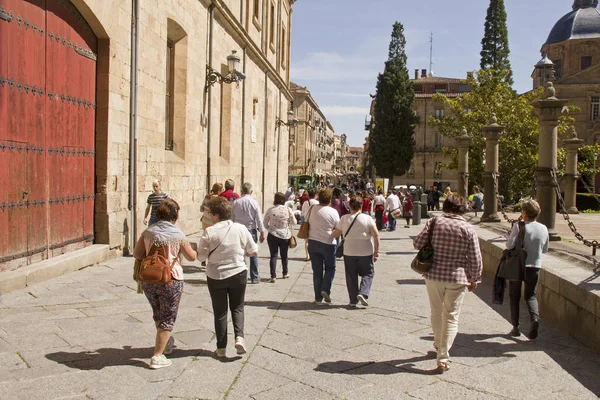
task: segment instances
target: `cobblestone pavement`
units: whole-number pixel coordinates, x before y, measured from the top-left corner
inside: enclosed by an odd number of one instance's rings
[[[461,317],[458,336],[451,352],[452,368],[443,375],[431,374],[435,364],[431,330],[428,323],[429,307],[423,280],[407,266],[415,253],[410,239],[420,227],[382,233],[382,260],[376,264],[376,273],[368,308],[349,309],[342,262],[339,262],[333,289],[331,306],[312,306],[312,275],[310,263],[305,261],[302,243],[291,252],[290,279],[248,286],[246,308],[246,338],[249,354],[235,358],[232,339],[228,351],[231,358],[221,362],[212,356],[215,346],[212,312],[204,272],[197,262],[185,264],[186,284],[174,335],[178,346],[170,357],[174,364],[169,368],[150,370],[147,365],[153,347],[154,331],[150,308],[144,296],[136,293],[131,277],[132,259],[119,258],[0,297],[0,375],[2,399],[402,399],[458,398],[479,399],[595,399],[600,393],[600,356],[542,320],[539,339],[509,338],[508,306],[490,305],[491,287],[488,281],[466,297]],[[267,245],[261,247],[260,270],[264,279],[268,277]]]

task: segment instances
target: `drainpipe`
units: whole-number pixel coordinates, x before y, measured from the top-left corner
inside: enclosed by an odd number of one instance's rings
[[[265,101],[264,114],[264,129],[263,152],[263,159],[262,182],[262,206],[264,210],[265,203],[265,174],[267,158],[267,137],[268,133],[267,131],[268,123],[267,119],[268,115],[268,72],[265,71],[265,90],[264,97]]]
[[[124,249],[124,253],[133,254],[133,249],[137,239],[137,139],[136,135],[137,131],[137,110],[138,78],[139,38],[138,34],[139,22],[139,0],[132,0],[131,37],[131,56],[130,79],[130,116],[129,123],[130,127],[129,144],[129,196],[128,207],[130,212],[129,235],[129,242],[126,249]]]
[[[212,95],[212,86],[208,86],[207,123],[207,165],[206,192],[209,193],[211,188],[211,182],[210,184],[211,176],[211,135]],[[214,14],[214,10],[215,6],[212,2],[209,7],[210,20],[209,21],[209,39],[208,43],[209,47],[208,61],[207,65],[212,66],[213,48]]]
[[[242,82],[242,102],[241,119],[242,123],[241,132],[241,183],[243,184],[245,181],[245,126],[246,92],[246,82],[245,78]],[[246,63],[247,59],[246,46],[243,49],[243,56],[242,60],[243,64],[242,66],[243,70],[242,72],[246,75]]]
[[[277,146],[276,173],[276,186],[275,190],[278,191],[279,186],[279,176],[280,154],[280,147],[281,129],[281,125],[280,123],[278,127],[277,125]],[[281,110],[281,100],[282,94],[280,89],[279,94],[279,118],[280,120],[282,115]],[[288,129],[290,129],[289,127],[288,125]]]

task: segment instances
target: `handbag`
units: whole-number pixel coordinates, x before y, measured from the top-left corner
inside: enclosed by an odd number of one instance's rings
[[[354,224],[358,218],[360,214],[358,214],[353,221],[344,235],[342,235],[342,238],[336,249],[336,257],[339,258],[343,257],[344,249],[344,243],[345,239],[344,239],[348,234]]]
[[[304,222],[303,221],[297,233],[297,237],[303,239],[307,239],[309,234],[309,226],[310,228],[309,220],[312,209],[315,205],[311,206],[310,207],[307,216]]]
[[[293,228],[292,230],[290,219],[288,219],[288,229],[290,230],[291,234],[291,236],[289,240],[289,248],[293,248],[297,247],[297,241],[293,234]],[[290,216],[290,218],[293,218],[293,216]]]
[[[498,265],[498,277],[512,281],[525,281],[525,273],[527,253],[523,246],[525,231],[525,224],[523,221],[519,221],[519,233],[517,238],[517,242],[515,247],[511,249],[505,249]]]
[[[402,212],[401,208],[398,208],[391,211],[391,214],[394,219],[400,219],[402,216]]]
[[[172,269],[178,258],[176,256],[172,263],[169,263],[162,246],[152,246],[148,256],[134,266],[134,279],[141,283],[163,285],[169,283],[172,277],[171,275]]]
[[[419,251],[411,263],[411,269],[416,272],[422,275],[428,273],[433,263],[434,254],[434,250],[431,242],[433,234],[434,227],[437,219],[437,217],[432,219],[428,234],[428,241]]]

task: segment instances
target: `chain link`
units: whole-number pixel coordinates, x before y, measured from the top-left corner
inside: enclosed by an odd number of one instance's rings
[[[570,219],[570,217],[567,212],[563,197],[562,197],[557,177],[556,169],[552,168],[551,167],[550,172],[553,182],[552,182],[556,193],[559,205],[559,209],[564,218],[567,222],[568,226],[575,236],[579,241],[583,242],[583,244],[594,249],[594,255],[596,247],[600,247],[600,243],[596,240],[589,240],[584,238],[582,234],[578,232],[574,224]]]

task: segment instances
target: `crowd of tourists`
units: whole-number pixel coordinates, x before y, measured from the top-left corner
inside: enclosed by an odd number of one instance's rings
[[[370,291],[375,273],[375,264],[380,258],[380,231],[395,231],[397,220],[406,220],[406,228],[410,227],[413,205],[410,189],[390,190],[385,197],[381,188],[374,194],[372,189],[354,192],[333,188],[312,189],[296,192],[294,187],[274,194],[272,204],[264,215],[249,182],[241,185],[241,194],[236,193],[233,180],[227,179],[224,184],[215,183],[201,205],[203,233],[194,250],[181,230],[175,225],[179,216],[179,204],[161,190],[159,181],[154,182],[144,220],[149,226],[142,234],[133,250],[136,259],[144,259],[160,248],[171,267],[171,280],[167,283],[141,283],[142,289],[152,308],[157,331],[154,351],[149,368],[157,369],[172,365],[165,355],[172,353],[174,339],[171,334],[176,319],[184,281],[180,254],[188,260],[199,260],[206,268],[207,284],[212,303],[216,337],[216,358],[227,357],[228,327],[228,309],[233,323],[236,354],[241,355],[247,352],[244,337],[244,307],[246,284],[260,284],[258,255],[259,243],[267,242],[269,253],[269,283],[276,284],[278,260],[282,261],[280,279],[289,279],[288,250],[297,246],[295,228],[307,226],[304,244],[306,261],[310,261],[313,273],[314,306],[325,306],[332,302],[331,288],[336,274],[336,257],[343,258],[349,303],[347,307],[369,306]],[[430,269],[424,276],[431,309],[431,323],[437,356],[436,372],[441,373],[449,369],[449,353],[458,330],[458,319],[465,294],[474,290],[481,281],[483,265],[476,231],[462,216],[472,207],[472,202],[451,192],[444,193],[441,215],[429,219],[413,242],[414,249],[420,249],[430,242],[436,252]],[[523,204],[524,235],[523,244],[527,251],[525,289],[525,298],[530,314],[529,339],[537,338],[539,327],[539,315],[535,290],[541,266],[541,254],[548,250],[548,233],[544,226],[534,221],[541,211],[534,199]],[[511,335],[520,336],[519,313],[521,282],[510,282]],[[507,246],[513,246],[520,231],[516,224],[508,239]]]

